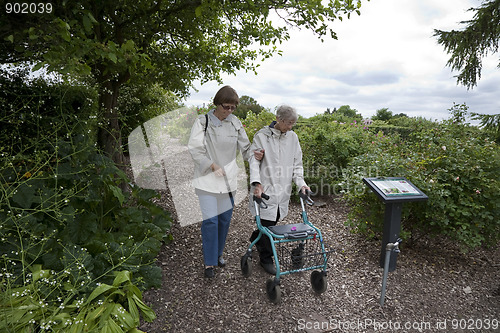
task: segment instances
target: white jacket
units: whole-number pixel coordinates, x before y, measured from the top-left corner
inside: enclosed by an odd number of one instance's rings
[[[264,157],[261,161],[257,161],[252,155],[249,160],[250,170],[250,183],[259,182],[263,187],[264,193],[270,196],[270,199],[266,201],[268,209],[260,209],[260,218],[268,220],[275,220],[277,215],[278,207],[280,212],[280,220],[287,216],[288,212],[288,208],[292,187],[292,179],[299,189],[306,185],[303,175],[302,152],[298,138],[295,132],[291,131],[284,133],[274,128],[267,126],[260,130],[255,134],[251,148],[251,152],[257,149],[265,149]],[[250,196],[250,208],[253,215],[255,216],[253,200],[253,192],[254,188],[252,185]]]
[[[211,116],[208,116],[209,121],[205,134],[206,115],[201,115],[196,119],[192,128],[188,144],[188,148],[195,164],[193,184],[194,188],[214,193],[226,193],[235,191],[237,188],[238,167],[236,161],[237,150],[240,150],[245,160],[248,160],[250,153],[250,143],[246,133],[240,120],[235,116],[230,114],[227,118],[221,121],[219,125],[213,123]],[[226,173],[226,177],[217,177],[212,171],[210,167],[214,162],[223,168]],[[226,178],[230,188],[226,184]]]

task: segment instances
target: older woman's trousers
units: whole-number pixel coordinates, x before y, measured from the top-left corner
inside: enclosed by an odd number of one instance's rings
[[[256,244],[256,247],[259,253],[261,263],[266,264],[273,264],[273,255],[272,248],[270,240],[264,233]],[[279,207],[278,210],[276,220],[272,220],[260,219],[262,227],[268,227],[276,225],[279,220],[280,216],[279,211]],[[253,242],[258,236],[260,231],[258,230],[254,230],[250,238],[250,242]]]
[[[201,227],[202,241],[204,260],[206,266],[218,266],[218,257],[222,256],[231,220],[234,204],[234,200],[232,194],[228,193],[212,193],[199,190],[196,190],[199,200],[203,219]]]

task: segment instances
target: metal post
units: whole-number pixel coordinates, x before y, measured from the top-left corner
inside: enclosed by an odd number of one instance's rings
[[[399,242],[401,242],[400,238],[396,243],[389,243],[386,245],[386,249],[385,254],[386,252],[384,267],[383,279],[382,284],[382,288],[380,300],[380,305],[383,306],[385,297],[387,280],[388,272],[389,272],[390,258],[392,252],[398,253],[400,252],[399,247]]]
[[[385,267],[386,259],[386,248],[387,244],[397,242],[401,228],[401,221],[402,203],[398,202],[393,203],[387,202],[385,210],[384,225],[380,262],[380,267]],[[392,253],[391,251],[389,259],[389,271],[391,272],[396,269],[397,253]]]

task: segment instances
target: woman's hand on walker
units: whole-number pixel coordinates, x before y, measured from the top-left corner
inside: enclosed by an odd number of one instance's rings
[[[307,194],[307,191],[311,191],[311,190],[307,185],[303,185],[305,186],[302,186],[301,191],[303,194]]]
[[[255,197],[260,198],[261,198],[261,196],[263,192],[263,188],[261,184],[259,183],[260,184],[256,184],[254,189],[254,193]]]

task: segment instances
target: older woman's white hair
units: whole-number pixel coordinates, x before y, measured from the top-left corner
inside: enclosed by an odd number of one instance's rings
[[[296,112],[295,108],[292,107],[288,105],[280,105],[277,110],[276,113],[277,118],[278,118],[282,121],[291,121],[296,122],[298,118],[297,112]]]

